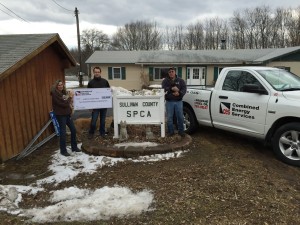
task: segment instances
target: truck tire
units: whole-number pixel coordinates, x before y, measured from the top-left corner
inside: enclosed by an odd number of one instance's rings
[[[300,124],[299,122],[295,122],[293,123],[288,123],[280,127],[275,133],[272,140],[273,150],[276,156],[282,161],[290,165],[296,166],[300,166]]]
[[[198,125],[198,123],[195,116],[194,112],[187,106],[183,106],[184,121],[184,125],[185,131],[186,133],[191,134],[197,129]]]

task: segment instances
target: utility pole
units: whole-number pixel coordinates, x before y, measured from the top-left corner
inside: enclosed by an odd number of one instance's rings
[[[76,6],[75,8],[75,12],[77,28],[77,35],[78,45],[79,63],[79,69],[78,73],[79,79],[79,86],[82,87],[83,87],[83,81],[82,64],[81,52],[80,39],[80,32],[79,27],[78,10]]]

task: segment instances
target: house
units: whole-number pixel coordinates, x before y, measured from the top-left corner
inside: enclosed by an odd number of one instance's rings
[[[17,155],[32,141],[34,137],[50,119],[49,113],[52,109],[51,105],[50,86],[58,79],[64,80],[65,75],[64,72],[65,69],[76,65],[76,62],[61,39],[58,34],[22,34],[18,35],[0,35],[0,162],[5,161]],[[37,142],[42,140],[54,132],[53,126],[49,126],[42,134]]]
[[[167,75],[167,71],[170,66],[174,66],[178,75],[184,79],[188,85],[213,85],[223,67],[229,66],[256,65],[276,67],[280,67],[288,70],[300,76],[300,46],[296,47],[269,49],[247,49],[225,50],[181,50],[167,51],[163,50],[151,51],[96,51],[87,59],[86,63],[88,67],[89,76],[92,76],[92,69],[96,66],[100,66],[102,70],[102,76],[107,79],[112,86],[120,86],[127,89],[134,89],[138,90],[145,86],[153,84],[161,84],[162,79]]]

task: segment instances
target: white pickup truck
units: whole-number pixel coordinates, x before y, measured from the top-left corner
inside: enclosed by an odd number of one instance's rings
[[[200,87],[188,87],[187,94],[183,97],[185,124],[187,133],[192,133],[200,125],[205,125],[261,139],[268,143],[272,144],[273,149],[276,156],[285,163],[296,166],[300,166],[300,77],[282,69],[267,67],[229,67],[222,70],[217,80],[214,88]]]

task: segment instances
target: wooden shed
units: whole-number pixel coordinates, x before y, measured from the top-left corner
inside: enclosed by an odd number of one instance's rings
[[[5,161],[17,155],[32,141],[34,137],[44,126],[50,119],[49,113],[52,109],[51,103],[50,88],[53,83],[58,79],[65,80],[65,69],[76,66],[76,62],[61,39],[58,34],[21,34],[19,35],[0,35],[0,162]],[[53,133],[53,126],[49,126],[43,133],[38,141],[43,139]]]

